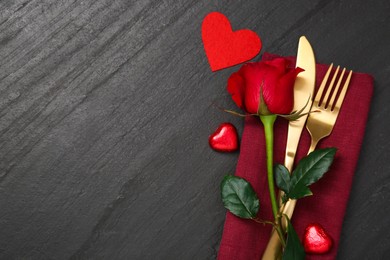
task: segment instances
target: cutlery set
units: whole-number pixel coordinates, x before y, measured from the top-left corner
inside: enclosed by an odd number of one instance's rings
[[[285,160],[284,164],[291,173],[292,171],[294,160],[301,134],[305,125],[311,137],[311,143],[308,154],[314,151],[319,141],[324,138],[330,135],[335,124],[348,88],[352,75],[351,70],[345,78],[346,68],[341,71],[339,65],[333,73],[333,63],[329,68],[324,77],[313,102],[311,99],[314,97],[315,77],[316,73],[315,70],[316,66],[313,49],[305,36],[301,36],[299,42],[297,56],[296,66],[306,70],[299,74],[295,82],[294,89],[294,111],[300,110],[306,105],[303,111],[305,115],[293,121],[289,121]],[[277,232],[273,231],[270,239],[262,258],[264,260],[279,259],[281,252],[281,244]],[[296,200],[289,200],[280,211],[291,219],[296,204]],[[284,195],[280,191],[279,195],[280,199]],[[333,75],[330,81],[329,80],[332,73]]]

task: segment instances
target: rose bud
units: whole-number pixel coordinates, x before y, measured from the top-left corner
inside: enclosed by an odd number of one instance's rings
[[[236,72],[229,76],[227,90],[231,95],[234,102],[248,113],[261,115],[274,114],[286,115],[292,112],[294,99],[294,94],[293,90],[296,77],[303,69],[299,68],[289,69],[287,60],[283,58],[278,58],[273,60],[245,64]]]

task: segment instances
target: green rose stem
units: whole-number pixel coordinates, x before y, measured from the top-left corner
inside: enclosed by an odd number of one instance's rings
[[[278,215],[278,206],[276,198],[273,171],[273,135],[273,128],[277,115],[260,115],[260,118],[264,126],[266,146],[267,173],[268,182],[270,198],[271,200],[272,210],[275,220],[277,219]]]
[[[259,115],[260,119],[264,126],[266,146],[267,173],[267,177],[268,181],[269,191],[271,202],[273,215],[275,220],[275,224],[274,227],[278,234],[281,242],[283,246],[287,245],[284,239],[283,233],[280,227],[280,219],[278,216],[278,204],[276,198],[273,171],[273,153],[274,133],[273,131],[274,123],[277,117],[277,115],[270,114],[272,115]]]

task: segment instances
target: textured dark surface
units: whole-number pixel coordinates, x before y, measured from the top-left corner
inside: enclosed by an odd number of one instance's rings
[[[329,63],[333,61],[356,71],[371,73],[375,78],[375,90],[364,142],[345,221],[338,259],[386,259],[390,251],[390,208],[388,204],[390,192],[390,108],[390,2],[361,0],[349,1],[184,1],[118,0],[55,1],[43,0],[18,1],[2,0],[0,4],[0,259],[215,259],[222,232],[225,212],[220,202],[219,183],[225,174],[234,172],[238,154],[219,154],[208,148],[207,137],[222,121],[231,121],[242,132],[243,120],[221,112],[213,106],[214,102],[229,108],[235,107],[225,90],[226,79],[236,67],[212,73],[205,57],[200,36],[201,21],[208,12],[219,11],[228,16],[235,29],[250,28],[263,38],[263,51],[294,56],[299,35],[306,35],[313,45],[318,62]]]

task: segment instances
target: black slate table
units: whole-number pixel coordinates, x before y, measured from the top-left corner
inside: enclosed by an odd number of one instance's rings
[[[228,108],[235,107],[225,89],[227,78],[238,66],[212,74],[204,53],[200,33],[201,20],[210,11],[220,11],[229,18],[235,29],[249,28],[259,34],[263,41],[263,51],[286,55],[295,55],[299,36],[306,35],[315,50],[317,61],[323,63],[333,62],[357,71],[371,73],[375,78],[375,90],[368,123],[342,233],[338,259],[387,259],[390,252],[390,208],[388,204],[390,192],[390,108],[390,2],[384,0],[326,1],[315,0],[295,1],[217,1],[87,0],[83,1],[3,0],[0,4],[0,259],[215,259],[221,238],[225,214],[219,195],[219,183],[225,174],[234,172],[239,153],[223,154],[212,151],[207,144],[208,135],[222,122],[231,121],[242,134],[243,120],[221,112],[212,103]]]

